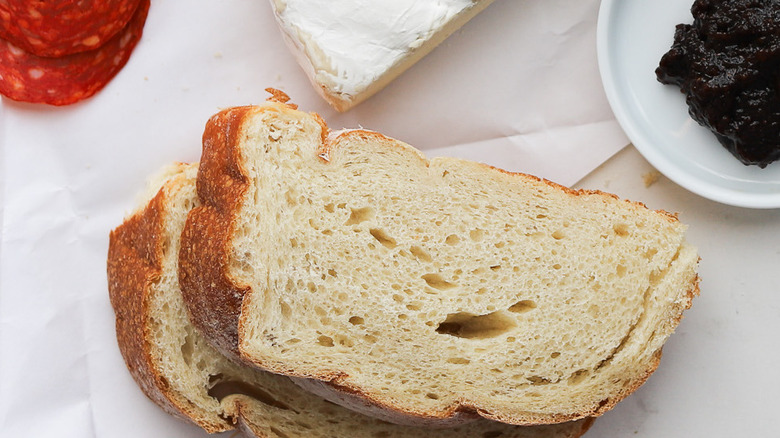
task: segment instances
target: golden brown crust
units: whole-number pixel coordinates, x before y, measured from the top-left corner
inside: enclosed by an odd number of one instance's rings
[[[247,114],[256,109],[252,107],[236,107],[221,112],[209,119],[203,137],[203,150],[197,181],[197,191],[203,205],[190,211],[182,234],[179,258],[179,279],[183,297],[195,326],[216,348],[229,357],[238,358],[238,321],[242,300],[249,288],[235,284],[228,273],[230,249],[229,244],[235,224],[232,212],[240,206],[248,186],[248,181],[240,165],[240,152],[238,148],[240,127]]]
[[[109,297],[116,316],[116,334],[120,350],[133,377],[147,394],[156,401],[162,396],[157,390],[156,380],[158,376],[154,373],[152,363],[147,346],[148,335],[144,320],[147,304],[145,297],[150,285],[160,278],[162,251],[154,235],[162,231],[163,223],[160,212],[162,196],[159,194],[153,198],[148,207],[132,216],[110,233],[107,267]]]
[[[132,376],[144,393],[167,412],[179,418],[195,422],[194,409],[183,400],[176,397],[170,389],[168,381],[163,377],[151,355],[151,336],[148,319],[150,295],[155,284],[160,280],[164,253],[164,217],[165,190],[161,190],[144,209],[137,212],[110,233],[107,266],[109,297],[116,316],[116,332],[119,349]],[[204,423],[199,425],[210,432],[219,432],[233,428],[226,423]]]
[[[289,102],[290,98],[287,94],[280,90],[268,87],[264,90],[272,95],[266,100],[286,104],[293,109],[297,109],[297,105]]]

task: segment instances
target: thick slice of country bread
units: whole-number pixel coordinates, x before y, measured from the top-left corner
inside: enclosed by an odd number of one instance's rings
[[[287,378],[235,364],[214,350],[191,326],[178,286],[177,276],[179,240],[187,212],[199,203],[195,191],[196,165],[177,165],[161,175],[143,206],[111,233],[108,261],[109,292],[116,313],[119,345],[132,374],[145,393],[168,412],[191,421],[211,433],[232,429],[237,426],[253,436],[273,438],[405,438],[444,437],[481,438],[486,437],[519,438],[575,438],[584,433],[592,420],[586,420],[553,426],[519,427],[483,420],[449,430],[430,430],[393,425],[354,412],[328,402],[299,388]]]
[[[210,119],[205,129],[202,161],[197,183],[202,205],[189,214],[182,238],[179,281],[195,326],[220,350],[273,372],[301,378],[304,386],[350,408],[403,424],[454,424],[475,414],[516,425],[552,423],[602,414],[641,385],[658,366],[662,346],[698,292],[697,253],[684,239],[685,226],[674,216],[600,192],[571,190],[529,175],[513,174],[473,162],[444,158],[427,160],[411,146],[365,129],[330,133],[321,118],[274,101],[263,106],[226,109]]]
[[[346,0],[270,0],[276,19],[286,43],[308,76],[318,93],[338,111],[345,111],[365,100],[383,88],[426,55],[490,4],[494,0],[453,0],[443,1],[389,0],[354,1]]]

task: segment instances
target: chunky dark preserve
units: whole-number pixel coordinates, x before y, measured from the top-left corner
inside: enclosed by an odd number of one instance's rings
[[[744,164],[764,167],[780,158],[780,0],[696,0],[691,9],[694,20],[693,24],[677,24],[672,47],[662,58],[655,74],[661,83],[678,85],[685,94],[690,114],[698,123],[711,129],[723,145]]]

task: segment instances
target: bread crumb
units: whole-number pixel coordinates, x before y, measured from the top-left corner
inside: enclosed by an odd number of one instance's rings
[[[661,176],[661,174],[658,170],[653,170],[642,175],[644,182],[646,188],[648,188],[659,180]]]

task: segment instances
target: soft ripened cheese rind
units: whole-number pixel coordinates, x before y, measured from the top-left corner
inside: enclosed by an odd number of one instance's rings
[[[458,0],[436,1],[394,0],[271,0],[277,21],[286,43],[318,92],[337,110],[345,111],[361,102],[380,90],[432,50],[490,4],[494,0]]]
[[[178,164],[169,167],[150,183],[150,190],[142,199],[141,207],[111,233],[108,258],[108,277],[111,302],[115,309],[119,347],[133,376],[146,394],[167,412],[198,425],[210,433],[240,428],[249,436],[269,438],[378,438],[478,438],[488,436],[512,438],[577,438],[586,431],[592,419],[553,426],[517,427],[484,420],[478,420],[454,429],[428,430],[388,424],[329,403],[299,388],[287,378],[233,363],[213,349],[191,326],[177,282],[177,265],[180,234],[188,211],[199,203],[194,189],[197,165]]]
[[[516,425],[559,422],[603,413],[641,385],[657,367],[662,346],[698,292],[697,251],[684,241],[685,226],[674,216],[600,192],[571,190],[529,175],[513,174],[472,162],[444,158],[428,160],[412,147],[374,132],[353,129],[331,137],[322,119],[273,102],[265,106],[228,109],[210,119],[204,134],[204,154],[198,184],[203,206],[192,211],[184,231],[180,273],[185,299],[199,329],[222,350],[271,371],[317,381],[312,385],[331,400],[390,421],[418,424],[456,421],[468,412]]]

